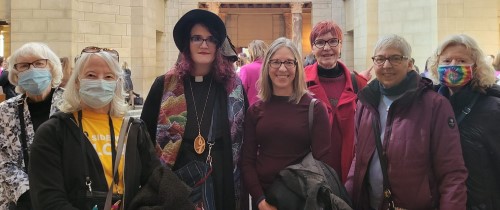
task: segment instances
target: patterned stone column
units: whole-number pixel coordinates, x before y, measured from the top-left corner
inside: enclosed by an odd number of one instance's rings
[[[292,24],[292,14],[290,13],[285,13],[283,14],[283,18],[285,25],[285,37],[291,39],[292,39],[292,29],[293,31]]]
[[[225,25],[226,23],[226,17],[227,13],[219,13],[218,15],[224,23]]]
[[[210,11],[218,15],[219,15],[220,7],[221,3],[219,2],[207,2],[208,10],[209,11]]]
[[[302,55],[302,8],[304,4],[305,3],[300,2],[296,2],[294,3],[290,3],[292,16],[292,39],[293,43],[295,43],[300,54],[301,53]]]

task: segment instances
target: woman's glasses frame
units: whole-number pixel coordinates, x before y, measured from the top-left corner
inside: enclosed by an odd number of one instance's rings
[[[39,59],[29,63],[25,62],[21,63],[18,63],[14,64],[14,69],[19,72],[22,72],[27,70],[31,68],[29,67],[32,66],[36,68],[44,68],[47,66],[48,60],[49,59]]]

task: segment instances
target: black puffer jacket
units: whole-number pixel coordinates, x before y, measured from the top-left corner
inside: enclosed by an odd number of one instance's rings
[[[500,209],[500,86],[496,85],[487,89],[486,94],[480,93],[473,91],[469,85],[449,98],[457,118],[465,107],[471,103],[474,94],[480,94],[478,99],[468,115],[467,115],[459,125],[463,153],[465,164],[469,172],[469,176],[466,183],[467,184],[468,194],[467,208],[472,210],[493,209]]]

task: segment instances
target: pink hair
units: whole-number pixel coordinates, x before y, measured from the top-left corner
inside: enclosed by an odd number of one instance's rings
[[[224,84],[226,90],[229,94],[233,90],[236,85],[236,73],[234,69],[233,63],[227,58],[226,58],[221,54],[219,49],[216,53],[215,59],[212,66],[213,72],[215,69],[215,80],[220,83]],[[175,65],[174,70],[179,76],[180,78],[184,78],[190,75],[189,73],[194,70],[193,63],[189,50],[188,50],[181,54],[178,61]]]

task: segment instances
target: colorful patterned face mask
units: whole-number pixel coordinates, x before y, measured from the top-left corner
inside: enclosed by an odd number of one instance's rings
[[[444,85],[448,87],[460,87],[465,85],[470,81],[472,80],[472,70],[473,64],[467,64],[463,65],[440,65],[438,66],[438,70],[439,80],[440,84]]]

